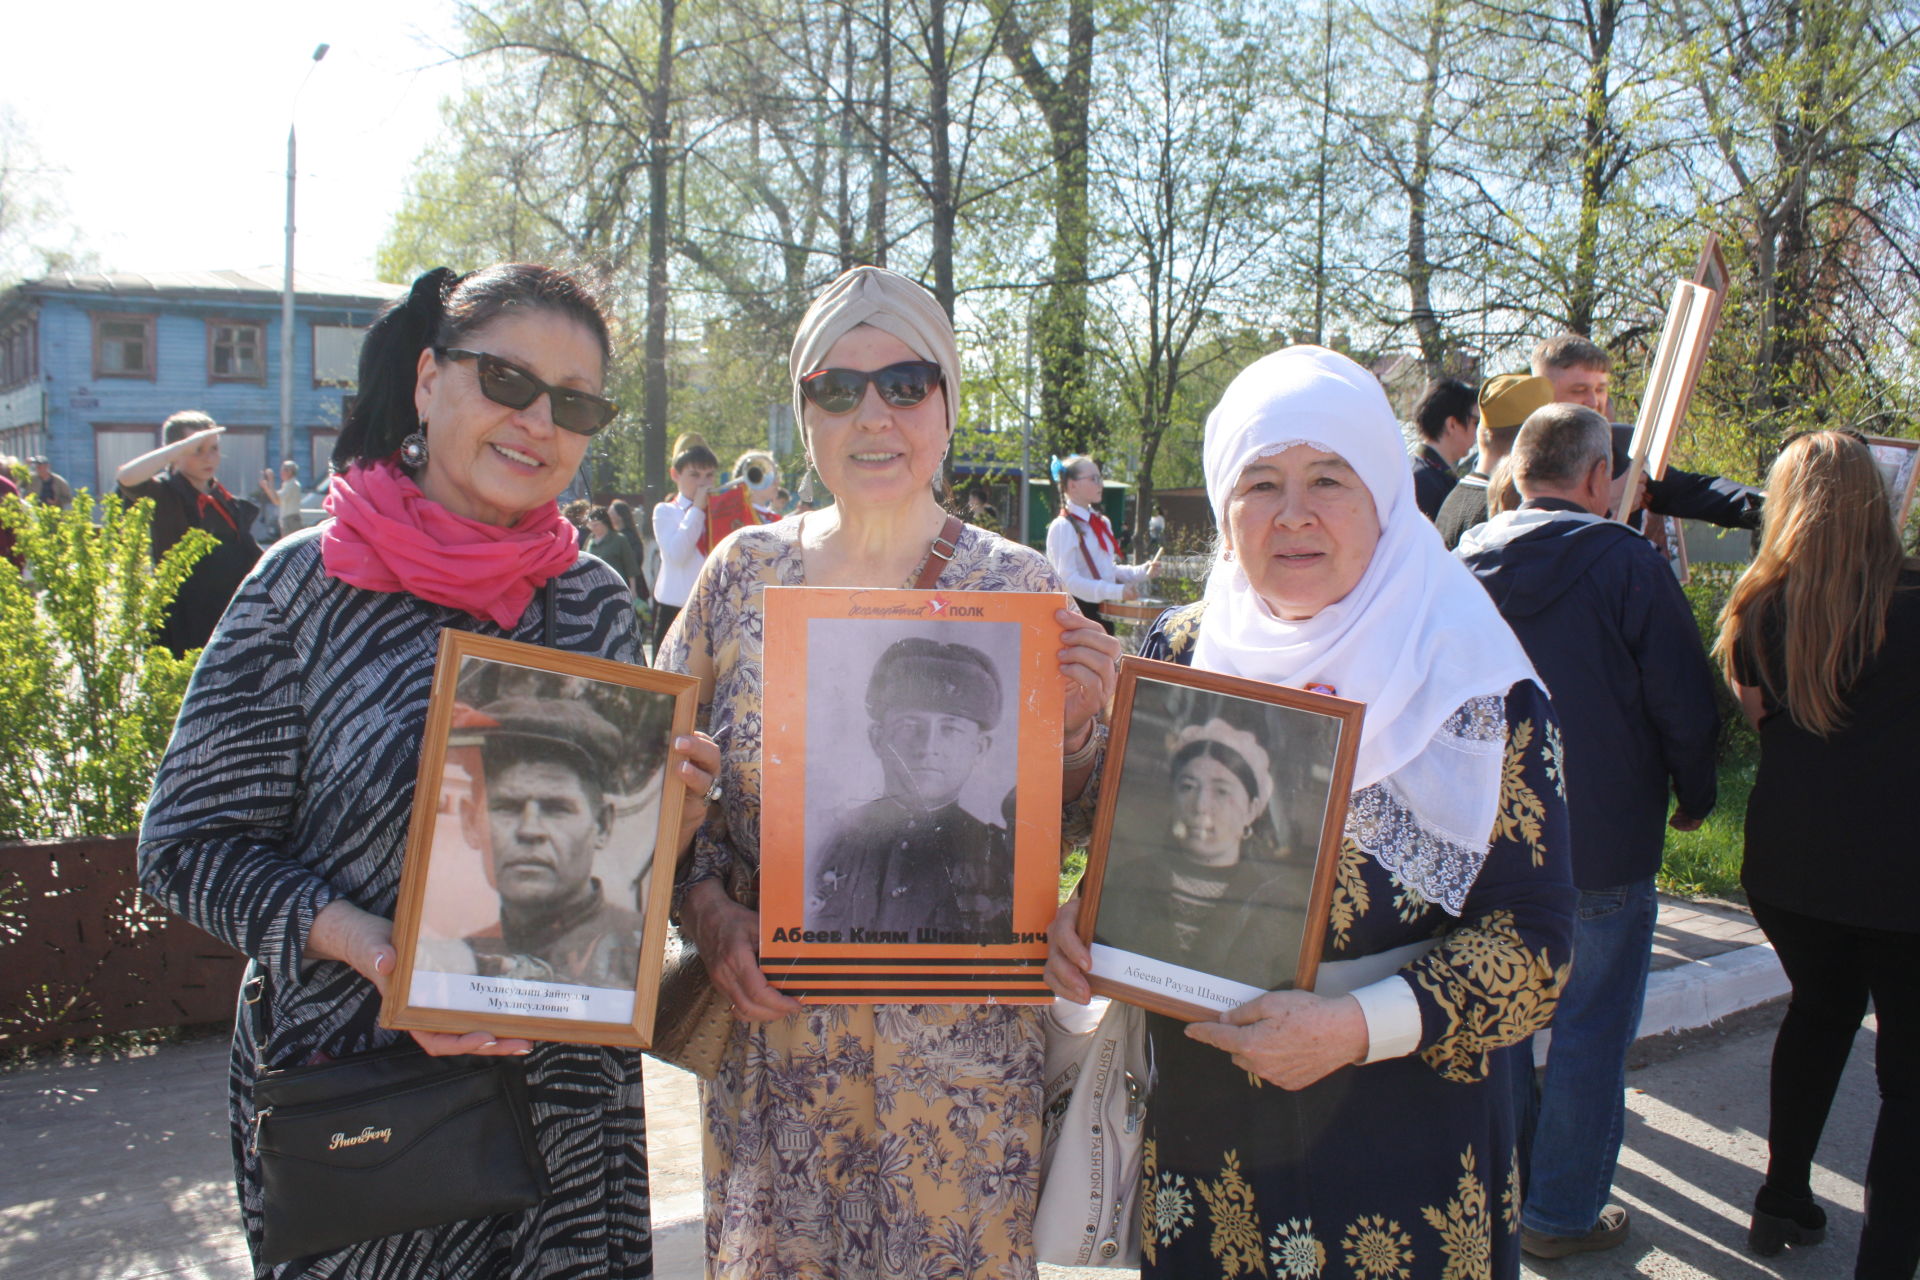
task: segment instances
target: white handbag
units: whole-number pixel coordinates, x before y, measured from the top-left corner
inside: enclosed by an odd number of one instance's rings
[[[1076,1267],[1138,1267],[1140,1258],[1139,1183],[1143,1154],[1145,1101],[1153,1080],[1143,1009],[1125,1002],[1096,1000],[1086,1007],[1056,999],[1045,1017],[1046,1035],[1041,1189],[1033,1226],[1038,1261]]]

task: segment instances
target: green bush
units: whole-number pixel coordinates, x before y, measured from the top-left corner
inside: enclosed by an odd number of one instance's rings
[[[0,570],[0,839],[120,834],[136,830],[198,652],[177,658],[152,642],[157,627],[191,569],[214,545],[212,534],[190,530],[155,567],[150,559],[152,503],[103,502],[96,524],[92,497],[82,489],[67,510],[30,500],[0,501],[0,526],[12,530],[27,574]]]
[[[1706,895],[1727,898],[1743,898],[1739,877],[1744,848],[1744,815],[1758,763],[1758,741],[1732,694],[1717,673],[1714,682],[1721,726],[1718,747],[1718,794],[1715,808],[1696,832],[1667,831],[1658,886],[1664,891],[1685,896]],[[1694,565],[1685,592],[1704,646],[1710,650],[1718,632],[1718,616],[1745,565],[1709,563]]]

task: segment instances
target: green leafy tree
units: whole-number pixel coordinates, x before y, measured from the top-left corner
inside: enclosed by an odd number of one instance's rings
[[[82,489],[67,510],[29,500],[0,501],[0,526],[12,531],[33,588],[21,573],[0,571],[0,838],[32,838],[132,832],[137,827],[198,652],[177,658],[152,642],[155,631],[193,567],[214,545],[212,534],[191,529],[156,566],[150,561],[152,502],[103,504],[96,525],[92,498]]]

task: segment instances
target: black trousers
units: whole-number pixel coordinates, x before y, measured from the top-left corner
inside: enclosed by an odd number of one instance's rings
[[[1877,1019],[1876,1071],[1881,1103],[1865,1179],[1866,1216],[1855,1273],[1856,1280],[1911,1280],[1920,1266],[1920,1093],[1920,932],[1895,932],[1842,925],[1755,900],[1750,903],[1757,922],[1773,944],[1791,984],[1790,1004],[1776,1039],[1771,1069],[1768,1186],[1789,1197],[1809,1195],[1811,1165],[1842,1073],[1871,996]]]
[[[679,616],[682,606],[667,605],[656,600],[654,606],[652,641],[653,653],[657,656],[666,635],[675,619]]]

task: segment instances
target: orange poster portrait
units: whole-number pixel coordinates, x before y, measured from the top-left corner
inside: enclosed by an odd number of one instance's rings
[[[1045,1002],[1046,930],[1058,903],[1064,685],[1057,663],[1061,596],[1051,594],[769,587],[766,603],[761,910],[761,965],[773,986],[806,1002]]]

